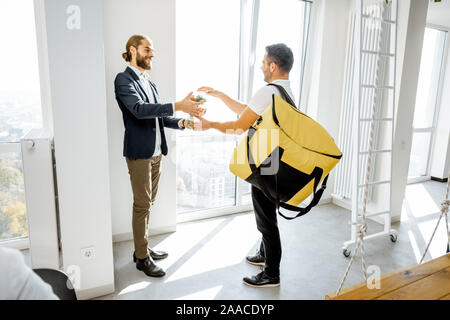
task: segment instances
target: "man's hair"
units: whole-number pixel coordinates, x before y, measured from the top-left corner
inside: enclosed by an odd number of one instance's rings
[[[130,48],[132,46],[136,48],[139,46],[142,40],[148,39],[148,37],[144,35],[134,35],[130,37],[126,44],[126,53],[125,51],[122,55],[123,59],[127,62],[130,62],[132,57],[131,55]]]
[[[279,43],[267,46],[266,47],[266,52],[269,59],[270,60],[278,65],[279,68],[286,72],[290,72],[292,68],[294,61],[292,50],[283,43]]]

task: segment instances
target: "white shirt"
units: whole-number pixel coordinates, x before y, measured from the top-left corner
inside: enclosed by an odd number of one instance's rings
[[[50,285],[46,283],[26,265],[22,253],[18,250],[6,248],[0,248],[0,300],[60,300],[54,293]]]
[[[261,115],[265,110],[272,102],[272,94],[281,95],[277,87],[271,86],[266,85],[257,91],[253,96],[250,101],[248,105],[253,111],[259,115]],[[290,87],[290,80],[283,80],[279,79],[272,82],[272,83],[280,85],[285,89],[294,102],[295,102],[294,96]]]
[[[156,103],[153,93],[151,86],[150,88],[149,76],[145,71],[141,71],[133,66],[129,65],[132,70],[136,73],[144,87],[145,92],[148,98],[150,103]],[[155,117],[156,122],[156,126],[155,131],[156,129],[155,149],[153,154],[152,157],[159,156],[161,153],[161,136],[159,122],[159,118]],[[174,106],[172,102],[172,108],[174,111]]]

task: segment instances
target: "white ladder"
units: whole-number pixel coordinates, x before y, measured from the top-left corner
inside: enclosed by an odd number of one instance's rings
[[[355,70],[353,82],[354,90],[352,153],[352,164],[351,229],[351,239],[343,243],[343,253],[347,258],[351,253],[350,246],[355,245],[357,241],[358,225],[361,221],[361,204],[362,192],[367,185],[370,197],[376,199],[366,207],[366,218],[384,217],[384,226],[383,231],[366,235],[363,240],[370,240],[389,235],[392,242],[397,241],[398,235],[397,231],[391,228],[391,198],[392,152],[394,129],[395,93],[397,22],[397,0],[391,0],[387,5],[385,0],[356,0],[356,13],[354,46],[355,50]],[[373,124],[373,150],[368,150],[368,132]],[[364,173],[369,159],[372,168],[369,180],[365,181]],[[388,167],[389,175],[384,174]],[[385,196],[385,201],[381,200]]]

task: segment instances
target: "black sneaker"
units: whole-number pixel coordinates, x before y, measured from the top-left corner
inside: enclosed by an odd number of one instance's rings
[[[270,277],[266,275],[265,271],[263,271],[258,274],[255,276],[250,277],[252,278],[245,277],[243,280],[244,284],[254,287],[275,287],[280,286],[280,278],[278,277]]]
[[[246,259],[247,262],[253,265],[264,266],[265,264],[265,257],[262,256],[259,251],[253,256],[247,256]]]

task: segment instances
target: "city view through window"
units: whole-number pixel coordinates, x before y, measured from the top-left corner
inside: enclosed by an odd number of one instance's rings
[[[12,0],[1,0],[0,5],[0,36],[2,40],[0,44],[0,95],[0,241],[9,240],[16,238],[28,236],[24,187],[19,139],[32,128],[38,128],[42,126],[39,78],[33,0],[16,1]]]
[[[190,91],[195,91],[202,86],[209,86],[226,93],[234,99],[238,99],[239,64],[240,0],[225,1],[193,0],[193,1],[176,1],[177,19],[176,39],[177,43],[177,85],[176,89],[177,99],[182,98]],[[237,138],[231,135],[226,136],[214,130],[199,132],[186,130],[177,133],[177,212],[182,213],[236,205],[236,177],[229,172],[228,165],[233,149],[236,145]],[[208,109],[205,118],[215,121],[233,121],[237,119],[236,114],[231,111],[218,99],[210,96],[204,95],[207,100],[204,106]],[[202,19],[190,19],[200,11],[219,14],[202,14]],[[191,45],[195,39],[195,48]]]

